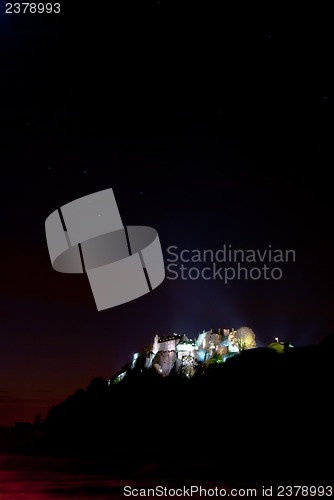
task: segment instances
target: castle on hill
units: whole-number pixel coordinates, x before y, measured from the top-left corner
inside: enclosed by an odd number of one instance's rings
[[[237,330],[231,329],[201,331],[196,340],[190,339],[185,335],[180,335],[176,333],[168,336],[160,336],[156,334],[153,340],[153,344],[143,353],[134,353],[130,369],[140,368],[141,369],[155,369],[161,376],[165,377],[173,372],[180,373],[188,377],[192,377],[200,364],[214,362],[224,362],[228,356],[232,355],[246,349],[256,347],[254,331],[247,327],[242,327]],[[125,375],[127,371],[124,371],[116,376],[115,382],[121,380]]]

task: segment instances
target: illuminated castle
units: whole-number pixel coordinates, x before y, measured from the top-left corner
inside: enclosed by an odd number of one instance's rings
[[[225,361],[226,357],[232,353],[236,353],[240,350],[255,347],[254,335],[252,331],[245,326],[238,330],[223,329],[205,331],[199,334],[197,340],[190,339],[185,335],[180,335],[175,333],[169,336],[163,336],[155,335],[151,349],[144,354],[135,353],[132,360],[131,369],[138,367],[139,362],[144,369],[154,368],[159,373],[163,376],[168,376],[172,370],[190,377],[195,373],[198,364],[209,362],[214,358],[217,362],[221,362]],[[247,344],[242,344],[242,335],[239,333],[242,329],[247,330],[247,334],[251,336],[252,341]]]

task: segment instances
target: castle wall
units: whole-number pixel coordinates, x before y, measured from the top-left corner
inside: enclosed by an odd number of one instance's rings
[[[178,370],[182,369],[188,376],[192,376],[197,362],[202,362],[211,358],[215,352],[223,356],[228,352],[238,352],[238,349],[234,342],[234,337],[236,332],[234,329],[230,330],[224,329],[222,334],[216,332],[212,330],[204,331],[198,335],[196,342],[189,340],[186,336],[174,335],[166,337],[161,337],[155,335],[152,348],[152,352],[146,354],[144,367],[149,368],[153,367],[163,376],[168,376],[174,368]]]
[[[168,376],[174,366],[176,359],[176,352],[174,351],[159,351],[155,356],[152,362],[152,366],[163,376]]]

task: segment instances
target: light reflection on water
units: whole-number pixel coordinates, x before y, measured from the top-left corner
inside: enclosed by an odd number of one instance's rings
[[[20,456],[0,455],[0,500],[66,500],[70,499],[87,500],[126,500],[124,493],[124,486],[135,488],[155,489],[158,485],[169,489],[199,485],[206,489],[218,487],[226,490],[225,496],[232,497],[230,488],[239,487],[256,487],[256,496],[261,498],[262,487],[267,481],[253,482],[246,485],[244,481],[230,481],[222,480],[223,472],[220,465],[218,474],[213,472],[209,464],[177,464],[128,464],[120,464],[82,460]],[[275,489],[270,500],[281,500]],[[189,498],[189,495],[175,496],[173,497],[179,499]],[[149,500],[155,500],[156,496],[145,496]],[[195,494],[192,498],[203,498],[203,495]],[[162,500],[170,497],[158,495]]]
[[[95,498],[100,500],[124,498],[122,491],[122,487],[117,486],[117,481],[95,476],[91,477],[66,474],[45,473],[40,475],[36,474],[28,478],[26,475],[15,471],[0,471],[0,500],[17,500],[21,498],[29,500],[36,500],[59,499],[78,498],[85,500]]]
[[[172,471],[168,467],[155,464],[112,464],[104,462],[54,458],[0,455],[0,500],[61,500],[75,499],[82,500],[89,500],[93,499],[102,500],[127,500],[123,488],[129,486],[136,488],[155,489],[157,486],[171,488],[194,484],[193,470],[188,471],[185,467],[180,471],[179,466],[172,465]],[[208,488],[210,481],[206,480],[200,482]],[[168,497],[160,493],[159,498],[163,499]],[[182,496],[177,496],[178,499],[189,498]]]
[[[0,500],[32,500],[65,499],[76,498],[82,500],[95,499],[99,500],[124,499],[123,488],[129,482],[125,479],[121,479],[107,475],[74,473],[70,471],[73,467],[77,468],[79,464],[69,461],[43,459],[35,457],[24,457],[0,456]]]

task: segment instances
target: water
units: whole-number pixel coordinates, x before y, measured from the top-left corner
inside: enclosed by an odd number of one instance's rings
[[[33,457],[14,455],[0,455],[0,500],[21,500],[73,499],[88,500],[94,499],[101,500],[125,500],[134,496],[124,496],[124,487],[152,489],[151,491],[158,487],[170,489],[188,487],[195,484],[194,476],[206,488],[222,486],[220,482],[210,480],[205,476],[201,467],[194,472],[194,466],[150,464],[146,463],[122,464],[109,463],[105,461],[68,459],[62,458]],[[163,499],[172,496],[159,493],[159,498]],[[189,498],[189,496],[178,495],[174,498]],[[150,498],[157,498],[151,494]]]
[[[115,490],[117,487],[117,481],[99,477],[73,476],[66,474],[59,474],[55,475],[49,474],[35,474],[31,477],[14,471],[0,471],[0,486],[1,490],[0,495],[0,500],[17,500],[21,498],[29,500],[37,500],[75,498],[86,500],[94,498],[104,500],[114,498],[124,498],[121,492],[119,495]]]
[[[158,486],[164,488],[173,489],[194,484],[193,473],[193,468],[153,464],[119,464],[95,461],[8,455],[0,455],[0,500],[21,500],[74,499],[86,500],[90,499],[105,500],[124,500],[129,497],[124,496],[124,487],[154,489]],[[208,480],[203,478],[202,485],[213,486]],[[171,496],[159,494],[159,498],[166,498]],[[176,498],[185,498],[179,494]]]
[[[0,455],[0,500],[29,500],[70,499],[89,500],[93,499],[102,500],[123,500],[144,497],[139,494],[135,496],[124,496],[124,486],[135,488],[156,491],[157,487],[167,489],[168,493],[163,493],[155,496],[151,493],[145,497],[151,500],[158,498],[216,498],[223,497],[246,498],[250,497],[280,499],[284,496],[294,496],[289,489],[284,489],[290,484],[302,485],[315,483],[306,480],[306,476],[296,482],[292,481],[266,480],[262,478],[255,481],[241,481],[242,477],[238,480],[231,481],[224,479],[224,468],[221,464],[217,467],[207,464],[155,464],[141,463],[127,464],[111,463],[94,460],[83,460],[5,455]],[[191,486],[202,488],[212,493],[201,494],[195,493],[193,495],[169,493],[177,488],[190,488]],[[303,492],[298,494],[300,498],[315,498],[314,490],[309,489],[309,494],[305,494],[305,486]],[[321,498],[332,497],[334,489],[329,485],[330,491],[320,493]],[[215,487],[220,491],[225,490],[225,494],[212,494]],[[271,494],[264,493],[263,488],[273,488]],[[317,484],[330,485],[331,481],[322,481]],[[239,494],[231,494],[233,489],[239,489]],[[247,493],[245,489],[251,489],[252,493]]]
[[[9,456],[0,456],[0,500],[17,500],[22,499],[29,500],[65,499],[76,498],[82,500],[95,499],[99,500],[124,499],[123,488],[130,481],[125,477],[118,477],[119,474],[93,473],[81,472],[85,469],[98,469],[100,465],[96,462],[82,462],[64,459],[55,459],[35,457]]]

